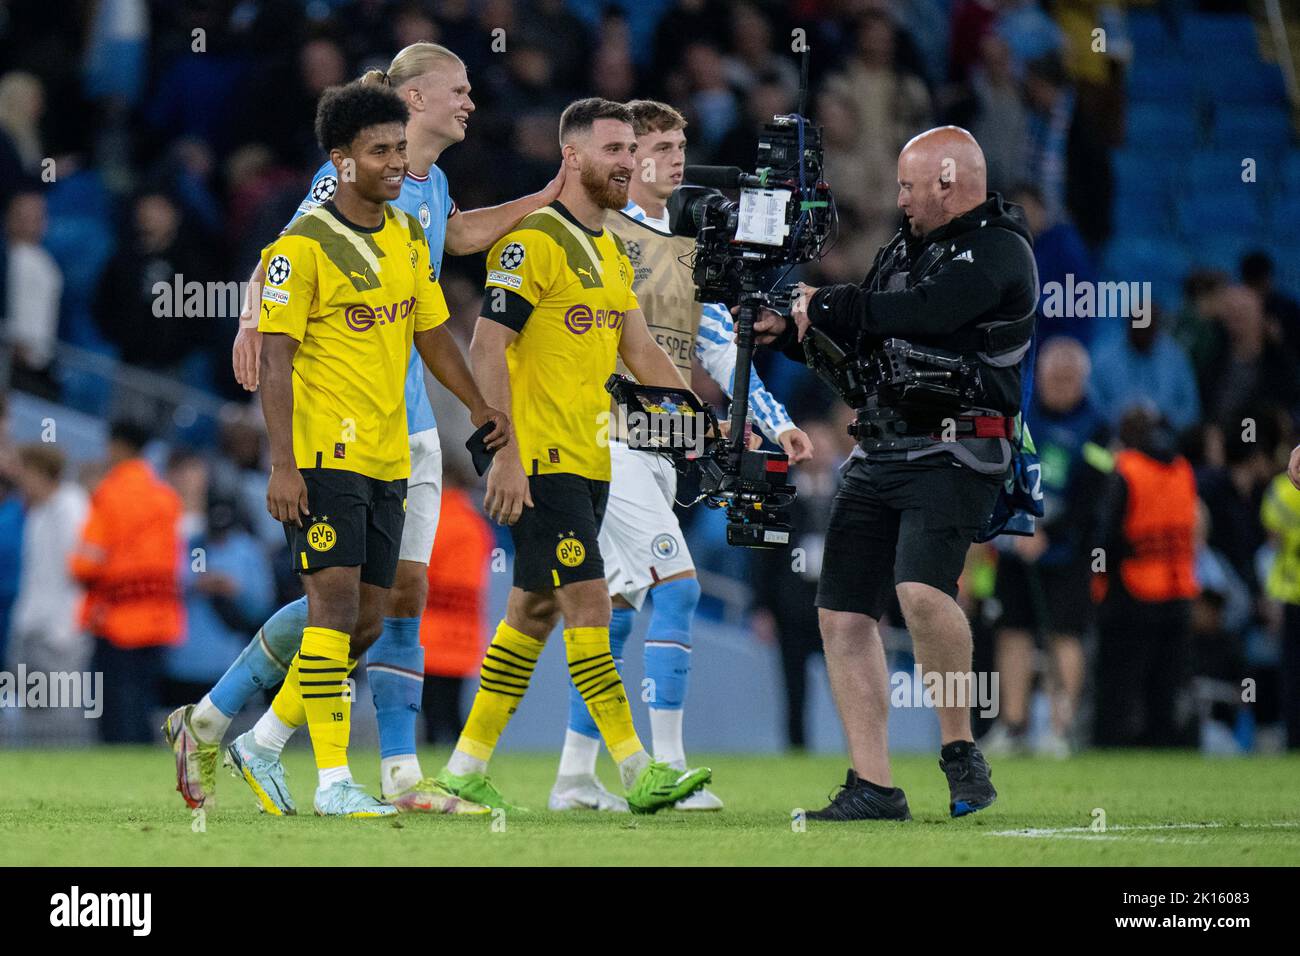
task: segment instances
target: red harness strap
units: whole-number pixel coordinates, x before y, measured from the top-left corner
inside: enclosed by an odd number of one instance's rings
[[[957,423],[971,423],[971,430],[959,429],[956,439],[1006,438],[1014,439],[1015,418],[1003,416],[963,416],[956,419]],[[941,433],[933,433],[931,437],[941,440],[945,437]]]
[[[980,438],[1001,437],[1010,439],[1014,437],[1014,419],[1006,416],[974,416],[969,419],[974,422],[974,437]]]

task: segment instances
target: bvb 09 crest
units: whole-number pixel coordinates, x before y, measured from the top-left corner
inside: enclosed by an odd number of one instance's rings
[[[565,537],[556,545],[556,558],[567,567],[576,567],[585,561],[585,547],[579,540],[573,537]]]
[[[320,552],[325,552],[331,549],[337,543],[337,535],[333,526],[321,520],[309,526],[307,533],[307,541],[310,547]]]

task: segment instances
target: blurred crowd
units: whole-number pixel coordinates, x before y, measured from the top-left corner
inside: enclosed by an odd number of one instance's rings
[[[127,379],[141,372],[164,397],[151,432],[115,428],[106,462],[52,442],[4,446],[0,512],[0,659],[71,670],[95,653],[97,666],[141,668],[164,698],[186,701],[223,670],[268,611],[301,592],[282,557],[284,537],[263,509],[265,446],[254,399],[234,386],[228,361],[239,308],[160,308],[155,283],[239,282],[295,209],[321,156],[311,134],[316,98],[420,39],[445,43],[466,61],[475,105],[467,139],[439,159],[459,208],[486,206],[541,188],[554,173],[559,111],[577,96],[660,97],[688,116],[689,161],[754,167],[760,123],[797,105],[800,48],[811,48],[808,110],[825,131],[826,177],[835,191],[841,230],[827,256],[800,274],[811,285],[861,280],[879,246],[897,229],[895,160],[911,135],[945,121],[971,129],[987,154],[990,186],[1026,209],[1042,282],[1096,282],[1117,215],[1111,154],[1125,143],[1126,76],[1135,55],[1126,18],[1137,10],[1176,19],[1198,4],[1027,0],[808,0],[786,3],[703,0],[244,0],[68,0],[56,18],[37,0],[0,2],[0,211],[0,288],[11,390],[105,418],[115,417]],[[1300,422],[1300,305],[1276,280],[1269,253],[1253,250],[1231,269],[1191,268],[1177,306],[1110,318],[1040,316],[1035,387],[1027,418],[1041,457],[1049,508],[1042,535],[973,548],[963,590],[983,664],[1002,673],[1004,712],[990,732],[999,746],[1063,753],[1083,743],[1194,744],[1197,725],[1216,723],[1236,748],[1299,743],[1300,495],[1279,478]],[[836,467],[851,447],[844,413],[805,368],[765,354],[759,370],[817,446],[817,459],[797,474],[801,562],[726,548],[715,514],[695,509],[683,515],[700,568],[754,584],[753,633],[781,647],[791,747],[804,745],[808,658],[820,650],[811,598]],[[176,502],[176,589],[159,598],[175,610],[140,647],[89,626],[77,598],[94,577],[65,570],[87,542],[79,531],[123,465],[148,460],[149,495]],[[1188,539],[1195,580],[1141,593],[1116,570],[1142,532],[1124,514],[1140,494],[1138,455],[1192,483],[1183,514],[1159,533]],[[447,257],[442,278],[458,335],[469,340],[484,272],[480,257]],[[168,414],[163,381],[229,405],[206,429]],[[492,533],[474,514],[477,494],[451,494],[486,556]],[[456,583],[469,597],[441,608],[449,622],[484,600],[485,578]],[[464,647],[439,666],[453,682],[474,670]],[[452,488],[460,487],[457,429],[444,425]],[[109,380],[76,357],[86,351],[121,363]],[[1107,702],[1144,700],[1119,727]],[[1034,716],[1032,689],[1041,678],[1051,713]],[[1258,706],[1243,704],[1242,676],[1258,680]],[[1183,562],[1182,544],[1162,552],[1171,569]],[[701,376],[699,391],[718,404],[724,398]],[[1114,562],[1097,569],[1094,547]]]

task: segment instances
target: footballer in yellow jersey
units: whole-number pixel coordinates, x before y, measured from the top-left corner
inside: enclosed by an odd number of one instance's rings
[[[300,343],[293,360],[293,453],[298,469],[339,469],[385,482],[409,476],[410,459],[406,425],[405,380],[414,333],[441,326],[449,315],[443,294],[432,274],[424,231],[415,218],[385,202],[381,226],[369,228],[349,222],[330,201],[297,218],[262,254],[266,276],[258,327],[260,332],[283,333]]]
[[[447,347],[460,354],[442,325],[448,312],[433,270],[424,231],[417,219],[394,207],[406,175],[406,104],[389,90],[359,83],[325,91],[317,110],[317,137],[341,175],[332,200],[300,217],[262,253],[266,277],[260,304],[262,405],[271,447],[272,471],[267,494],[268,510],[283,523],[307,598],[307,626],[268,717],[289,729],[308,724],[320,778],[313,807],[320,815],[358,817],[392,816],[398,808],[377,800],[353,782],[347,763],[351,700],[346,680],[358,657],[379,637],[399,558],[409,467],[405,389],[411,347],[478,418],[494,418],[497,433],[509,429],[505,417],[489,408],[461,360],[459,374],[445,361]],[[227,750],[227,762],[240,773],[268,812],[284,812],[285,801],[270,798],[267,788],[282,789],[271,758],[237,742]]]
[[[506,348],[514,427],[521,461],[527,474],[572,474],[607,483],[611,474],[608,448],[593,441],[593,425],[609,407],[604,383],[615,366],[626,313],[640,308],[632,288],[633,269],[621,239],[609,229],[589,230],[558,201],[527,216],[489,252],[484,314],[519,334]]]
[[[633,270],[620,241],[604,228],[606,212],[625,206],[636,146],[629,110],[620,104],[592,97],[569,105],[560,119],[560,137],[566,172],[558,201],[526,217],[490,250],[484,302],[470,350],[472,369],[487,402],[512,411],[512,436],[490,465],[485,506],[491,518],[510,526],[515,546],[514,579],[505,614],[484,657],[478,691],[456,749],[436,781],[460,797],[495,808],[511,808],[486,775],[488,760],[527,686],[543,645],[561,616],[570,675],[619,769],[632,812],[653,813],[692,794],[712,778],[708,768],[681,771],[651,760],[635,732],[626,693],[609,646],[610,601],[597,539],[611,478],[608,444],[600,442],[609,407],[604,385],[620,357],[641,383],[686,388],[672,360],[651,336],[632,289]]]

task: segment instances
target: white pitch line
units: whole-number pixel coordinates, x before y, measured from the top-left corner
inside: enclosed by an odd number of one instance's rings
[[[1300,828],[1300,822],[1292,821],[1258,823],[1224,824],[1219,822],[1158,824],[1152,825],[1111,825],[1102,830],[1095,830],[1089,826],[1046,828],[1030,828],[989,832],[987,836],[1034,838],[1054,838],[1096,840],[1119,840],[1125,838],[1111,834],[1118,832],[1140,832],[1182,830],[1233,829],[1267,829],[1272,828],[1295,829]],[[1151,842],[1188,842],[1177,838],[1136,837]]]

